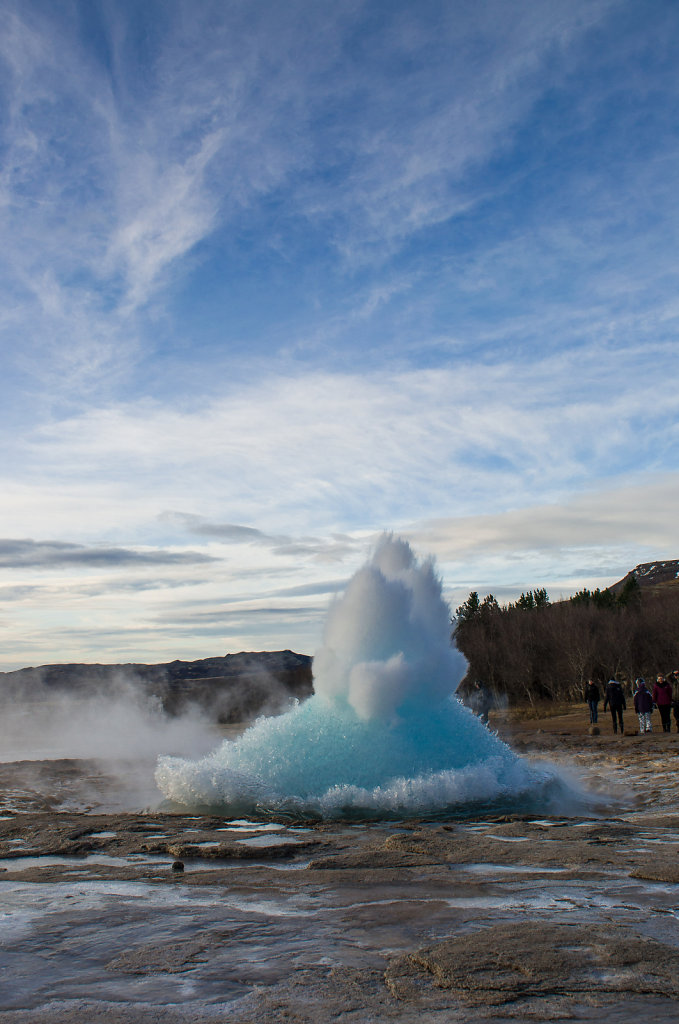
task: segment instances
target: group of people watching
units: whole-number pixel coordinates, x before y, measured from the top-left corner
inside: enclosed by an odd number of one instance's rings
[[[652,732],[652,711],[657,708],[659,713],[663,732],[671,732],[672,716],[673,714],[677,732],[679,732],[679,668],[666,675],[658,674],[651,691],[648,687],[644,678],[636,679],[633,694],[634,709],[638,717],[640,733]],[[628,708],[622,683],[613,678],[608,681],[605,689],[603,710],[610,709],[614,733],[624,731],[623,712]],[[591,725],[598,722],[598,707],[601,697],[599,688],[593,680],[589,680],[585,688],[585,699],[589,706]]]

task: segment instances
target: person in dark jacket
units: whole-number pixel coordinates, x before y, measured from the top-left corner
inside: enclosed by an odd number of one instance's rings
[[[671,683],[673,690],[673,701],[672,708],[677,732],[679,732],[679,669],[676,669],[668,674],[667,679]]]
[[[473,708],[483,724],[488,725],[489,719],[489,712],[492,707],[493,702],[491,694],[481,681],[477,680],[474,685],[473,702]]]
[[[594,681],[590,679],[585,687],[585,700],[589,706],[590,714],[590,724],[597,724],[598,716],[598,704],[600,700],[600,692],[598,687]]]
[[[634,695],[634,706],[638,716],[640,733],[652,732],[652,725],[651,718],[654,700],[652,696],[646,687],[645,681],[642,677],[636,680],[636,691]]]
[[[659,674],[653,689],[653,702],[657,705],[661,718],[663,732],[671,732],[671,711],[673,695],[672,694],[672,686],[665,678],[663,674]]]
[[[621,733],[624,733],[623,712],[626,708],[626,703],[624,694],[621,683],[613,678],[608,681],[605,692],[604,703],[604,712],[608,706],[611,713],[614,734],[618,732],[618,725],[619,723]]]

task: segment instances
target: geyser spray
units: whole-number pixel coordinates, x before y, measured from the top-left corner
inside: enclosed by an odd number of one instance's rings
[[[237,740],[224,742],[215,752],[197,761],[160,757],[155,779],[165,797],[183,807],[219,810],[226,814],[285,812],[329,818],[351,816],[389,817],[451,812],[465,805],[498,801],[541,789],[552,781],[551,773],[532,768],[509,749],[453,696],[466,668],[464,657],[450,645],[450,615],[432,559],[418,561],[406,541],[386,534],[379,542],[370,560],[350,579],[345,592],[330,606],[321,647],[314,657],[314,696],[281,717],[260,719]]]

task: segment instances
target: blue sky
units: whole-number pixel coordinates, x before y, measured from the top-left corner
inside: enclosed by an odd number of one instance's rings
[[[61,661],[155,661],[285,647],[314,653],[329,602],[386,529],[408,537],[418,554],[435,556],[452,609],[473,589],[507,600],[540,585],[554,597],[614,582],[638,562],[677,557],[679,378],[678,320],[679,7],[669,0],[479,0],[238,2],[0,0],[0,433],[0,668]]]

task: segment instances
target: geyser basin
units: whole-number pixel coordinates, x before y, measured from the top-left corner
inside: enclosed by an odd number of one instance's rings
[[[432,561],[417,562],[407,542],[386,535],[381,540],[370,562],[356,573],[328,613],[323,645],[314,658],[314,696],[282,717],[259,720],[236,741],[225,741],[216,752],[198,761],[160,757],[155,778],[162,792],[173,804],[234,814],[279,811],[325,817],[369,816],[374,817],[451,813],[465,805],[512,801],[541,793],[543,800],[556,783],[552,772],[536,770],[518,757],[452,696],[467,667],[462,656],[450,646],[450,617]]]

